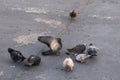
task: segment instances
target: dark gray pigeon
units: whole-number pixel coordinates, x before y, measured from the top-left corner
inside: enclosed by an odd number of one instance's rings
[[[47,45],[47,46],[51,49],[42,53],[44,54],[48,55],[46,54],[50,55],[51,53],[54,54],[58,54],[62,47],[62,43],[61,38],[58,38],[50,36],[40,36],[38,37],[38,41],[39,41]],[[51,50],[51,51],[50,52],[50,50]]]
[[[22,62],[26,59],[22,54],[20,51],[15,50],[11,48],[8,48],[8,52],[10,53],[10,56],[14,62],[18,63]]]
[[[69,14],[71,18],[71,19],[75,19],[77,16],[77,14],[74,9],[71,13],[70,11],[70,14]]]
[[[84,52],[86,48],[86,44],[79,44],[74,47],[70,49],[66,49],[70,52],[73,53],[78,53],[79,54]]]
[[[92,43],[90,44],[89,45],[89,49],[88,47],[87,52],[90,56],[91,54],[91,57],[96,56],[98,55],[96,54],[99,50],[99,48],[98,48],[94,45]]]
[[[39,65],[41,61],[41,58],[39,56],[33,55],[29,55],[31,56],[27,59],[28,63],[24,65],[27,66],[32,66]]]

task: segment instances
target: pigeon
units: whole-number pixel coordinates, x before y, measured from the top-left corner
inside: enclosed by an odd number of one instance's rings
[[[27,60],[28,63],[24,65],[27,66],[32,66],[39,65],[41,61],[41,58],[38,56],[34,55],[30,55],[28,59]]]
[[[89,49],[88,47],[87,52],[90,56],[91,54],[91,57],[96,56],[98,55],[96,54],[99,50],[99,48],[98,48],[94,45],[91,43],[89,45]]]
[[[79,54],[75,56],[77,57],[75,58],[77,62],[84,63],[86,63],[88,58],[92,55],[84,54]]]
[[[54,55],[55,53],[50,50],[48,50],[40,53],[43,53],[41,54],[46,56],[47,55]]]
[[[52,37],[52,36],[40,36],[38,37],[38,41],[39,41],[47,45],[50,48],[50,50],[44,52],[45,55],[45,52],[47,52],[46,54],[50,55],[52,53],[52,54],[56,54],[59,53],[59,51],[61,50],[62,47],[62,41],[61,38]],[[51,50],[51,51],[50,51]]]
[[[73,61],[70,57],[66,57],[64,61],[63,62],[63,67],[67,72],[68,70],[68,72],[73,70],[74,66],[74,62]]]
[[[14,62],[19,63],[23,62],[26,58],[24,57],[20,51],[15,50],[11,48],[8,48],[8,52],[9,52],[11,57]]]
[[[75,11],[74,9],[73,11],[68,14],[70,15],[71,19],[75,19],[77,17],[77,13]]]
[[[74,47],[70,49],[66,49],[71,53],[79,53],[77,54],[83,53],[86,49],[86,44],[79,44]]]

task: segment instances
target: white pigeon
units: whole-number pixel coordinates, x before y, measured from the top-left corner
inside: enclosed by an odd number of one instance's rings
[[[79,54],[77,55],[76,56],[76,61],[80,62],[81,63],[85,63],[87,60],[91,55],[85,54]]]
[[[64,67],[66,71],[72,71],[74,67],[74,63],[72,59],[69,57],[65,58],[65,60],[63,62],[63,67]]]

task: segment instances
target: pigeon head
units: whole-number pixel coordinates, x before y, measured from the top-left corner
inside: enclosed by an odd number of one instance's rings
[[[62,40],[61,39],[61,38],[56,38],[56,39],[60,44]]]
[[[14,51],[14,49],[10,48],[8,48],[8,52],[10,53]]]
[[[38,39],[38,41],[41,41],[43,37],[44,36],[39,36]]]
[[[26,65],[32,66],[33,65],[37,65],[41,62],[41,58],[40,57],[35,55],[31,55],[28,59],[27,62],[28,60],[28,64]]]
[[[26,59],[23,55],[22,60]]]
[[[92,46],[94,44],[90,43],[89,46]]]

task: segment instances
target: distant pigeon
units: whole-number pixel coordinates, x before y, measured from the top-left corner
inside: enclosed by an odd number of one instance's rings
[[[92,43],[90,44],[89,45],[89,49],[88,47],[87,52],[90,56],[91,54],[91,57],[96,56],[98,55],[96,54],[99,50],[99,48],[98,48],[94,45]]]
[[[15,50],[11,48],[8,48],[8,52],[9,52],[11,57],[14,62],[19,63],[25,60],[26,59],[22,54],[20,51]]]
[[[31,56],[27,59],[28,63],[24,65],[27,66],[32,66],[39,65],[41,61],[41,58],[39,56],[33,55],[29,55]]]
[[[73,53],[78,53],[79,54],[84,52],[86,48],[86,44],[79,44],[74,47],[70,49],[66,49],[70,52]]]
[[[45,44],[49,47],[51,51],[50,52],[52,52],[53,55],[53,53],[56,54],[60,52],[58,51],[60,51],[62,47],[62,43],[61,38],[58,38],[50,36],[39,36],[38,38],[38,42],[39,41]],[[48,52],[49,52],[49,51],[48,51]]]
[[[70,11],[70,14],[69,14],[71,18],[71,19],[75,19],[77,16],[77,14],[74,9],[71,13]]]
[[[87,62],[87,59],[91,56],[87,54],[79,54],[77,55],[76,56],[76,61],[81,62],[79,63],[83,63]]]
[[[73,60],[69,57],[65,58],[65,59],[63,63],[63,67],[67,72],[68,70],[68,72],[73,70],[74,66],[74,64]]]

